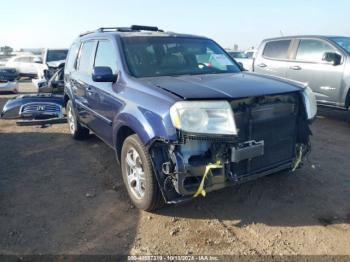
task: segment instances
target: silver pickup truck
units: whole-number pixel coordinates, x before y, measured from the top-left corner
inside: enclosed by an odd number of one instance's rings
[[[253,66],[253,71],[259,73],[273,75],[298,81],[307,84],[314,92],[319,105],[328,106],[346,110],[350,107],[350,37],[332,36],[291,36],[289,37],[284,37],[267,39],[262,42],[256,55]]]

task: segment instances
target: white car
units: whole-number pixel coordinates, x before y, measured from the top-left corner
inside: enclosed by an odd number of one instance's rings
[[[234,59],[239,63],[240,63],[243,68],[249,71],[252,71],[253,63],[253,58],[249,57],[248,56],[244,51],[235,51],[227,50],[227,53]]]
[[[19,76],[31,77],[33,78],[38,77],[38,72],[42,72],[43,71],[43,67],[47,67],[42,62],[42,61],[41,57],[33,55],[24,55],[20,56],[12,57],[6,64],[7,67],[15,68],[19,74]]]

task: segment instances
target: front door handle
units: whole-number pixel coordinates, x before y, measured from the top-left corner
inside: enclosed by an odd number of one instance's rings
[[[262,68],[268,67],[267,66],[267,65],[263,63],[258,64],[258,66]]]
[[[299,66],[290,66],[289,68],[293,70],[300,70],[303,69]]]
[[[87,94],[91,96],[91,95],[95,94],[95,93],[91,87],[87,87],[86,90]]]

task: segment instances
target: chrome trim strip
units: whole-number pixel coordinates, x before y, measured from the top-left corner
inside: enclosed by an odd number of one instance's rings
[[[80,106],[86,110],[87,110],[105,122],[109,125],[112,126],[112,121],[98,113],[82,103],[76,99],[75,98],[75,102]]]

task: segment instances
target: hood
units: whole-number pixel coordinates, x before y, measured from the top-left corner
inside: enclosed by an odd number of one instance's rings
[[[243,72],[241,73],[193,76],[189,75],[172,77],[171,76],[146,78],[139,79],[142,83],[161,88],[184,99],[214,99],[237,98],[277,94],[300,91],[303,87],[291,82],[282,80],[282,79],[270,76],[256,74],[254,73]]]
[[[55,61],[47,62],[48,67],[52,68],[56,68],[64,66],[65,62],[65,60],[57,60],[59,61]]]

